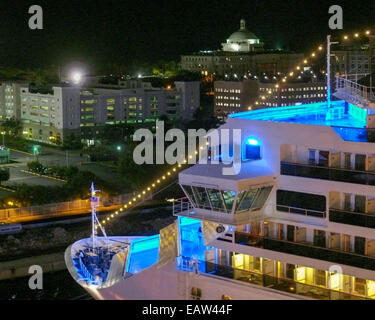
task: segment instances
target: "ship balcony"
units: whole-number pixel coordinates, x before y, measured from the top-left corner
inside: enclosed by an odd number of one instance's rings
[[[203,261],[181,256],[177,258],[177,269],[184,272],[195,272],[199,271],[199,273],[208,276],[213,276],[230,280],[235,281],[275,290],[279,292],[284,292],[288,294],[299,295],[309,298],[324,300],[370,300],[370,298],[340,291],[317,285],[308,284],[288,278],[277,277],[269,274],[263,274],[258,272],[247,270],[246,267],[236,267],[230,264],[218,264],[213,261]]]
[[[349,183],[358,184],[364,185],[375,186],[375,172],[371,171],[360,171],[352,169],[348,169],[328,167],[297,163],[281,162],[281,175],[316,179],[333,181]]]
[[[329,221],[332,222],[362,227],[375,229],[375,215],[370,213],[359,212],[349,211],[338,209],[331,208],[329,212]]]
[[[270,238],[268,237],[255,236],[247,233],[239,232],[235,232],[235,242],[239,244],[284,253],[331,262],[375,271],[375,257],[357,254],[357,253],[341,251],[329,248],[316,246],[312,244],[304,242],[295,242]]]

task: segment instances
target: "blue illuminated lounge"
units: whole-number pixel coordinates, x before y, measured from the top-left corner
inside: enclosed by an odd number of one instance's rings
[[[375,112],[370,110],[362,109],[354,105],[341,101],[333,101],[330,109],[326,103],[319,103],[303,105],[264,109],[248,112],[231,115],[230,117],[234,119],[255,120],[312,125],[325,126],[331,126],[339,136],[345,141],[366,142],[375,142],[375,129],[370,129],[366,128],[367,116],[368,111],[370,115]]]

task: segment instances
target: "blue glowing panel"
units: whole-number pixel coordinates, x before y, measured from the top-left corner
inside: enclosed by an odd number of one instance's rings
[[[371,130],[356,128],[338,127],[334,127],[335,132],[345,141],[360,142],[375,142],[375,132],[372,132]]]
[[[363,123],[363,126],[366,126],[367,118],[367,110],[365,109],[360,108],[352,104],[349,104],[348,109],[349,114],[354,118],[358,120],[359,122]]]
[[[159,256],[159,243],[160,235],[144,238],[138,240],[134,240],[131,245],[128,261],[127,272],[135,274],[157,263]]]
[[[261,153],[260,146],[258,145],[254,145],[246,144],[245,149],[245,159],[243,160],[260,160],[261,158]]]
[[[180,227],[191,225],[194,225],[200,223],[200,220],[193,219],[185,217],[179,217],[179,223]]]
[[[204,238],[203,233],[201,227],[201,221],[187,218],[180,218],[179,223],[181,242],[181,256],[192,258],[200,260],[205,260],[205,251],[207,248],[204,244]]]

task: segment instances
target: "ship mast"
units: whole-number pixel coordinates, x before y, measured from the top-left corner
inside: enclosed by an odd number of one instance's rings
[[[94,183],[92,183],[91,188],[91,200],[90,198],[91,204],[91,212],[92,232],[92,250],[95,251],[96,247],[97,230],[99,226],[104,236],[107,237],[106,233],[104,229],[101,225],[97,217],[96,208],[98,208],[100,204],[100,198],[95,194],[100,191],[99,190],[95,190]]]
[[[338,44],[338,42],[331,42],[331,35],[328,35],[327,38],[327,105],[329,110],[331,106],[331,99],[332,95],[331,88],[331,45],[336,44]]]

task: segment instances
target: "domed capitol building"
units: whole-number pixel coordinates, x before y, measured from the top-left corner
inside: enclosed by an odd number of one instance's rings
[[[214,51],[201,51],[188,55],[183,55],[181,58],[182,69],[194,72],[201,72],[204,74],[214,74],[218,75],[233,74],[259,73],[264,72],[272,74],[276,74],[277,72],[286,73],[299,61],[303,58],[303,54],[271,50],[264,50],[264,44],[257,36],[246,28],[246,23],[245,19],[241,19],[240,24],[240,29],[231,34],[224,44],[222,42],[222,49]]]
[[[259,50],[263,50],[263,43],[261,43],[259,38],[253,33],[246,29],[246,21],[243,19],[241,19],[240,24],[240,29],[232,34],[228,39],[227,42],[222,44],[223,52],[253,52]]]

